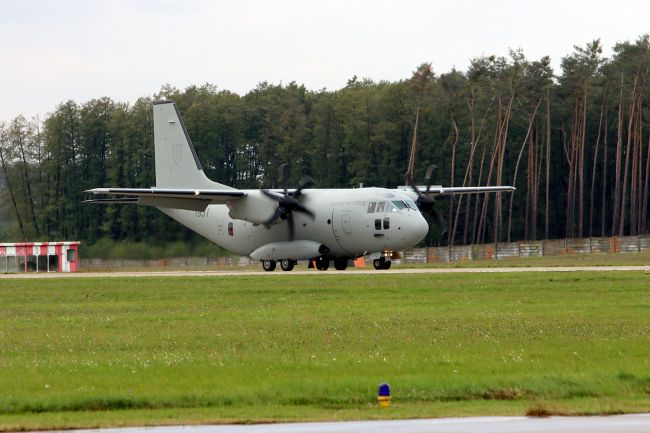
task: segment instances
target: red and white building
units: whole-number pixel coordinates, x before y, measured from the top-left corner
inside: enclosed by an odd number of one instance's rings
[[[71,242],[0,243],[0,273],[13,272],[77,272],[79,260],[78,253],[79,241]]]

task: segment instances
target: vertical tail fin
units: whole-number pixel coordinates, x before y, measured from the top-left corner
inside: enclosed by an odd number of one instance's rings
[[[155,156],[156,187],[177,188],[196,188],[229,189],[230,187],[209,180],[204,173],[200,162],[175,103],[169,100],[154,101],[153,110]]]

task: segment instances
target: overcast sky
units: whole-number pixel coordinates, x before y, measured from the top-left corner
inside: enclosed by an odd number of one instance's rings
[[[132,102],[140,96],[153,95],[165,82],[182,89],[193,84],[213,83],[219,88],[245,94],[263,80],[274,83],[296,81],[312,89],[339,89],[354,75],[380,80],[406,79],[421,62],[432,62],[437,74],[455,67],[465,71],[471,58],[483,54],[507,55],[509,48],[522,48],[529,60],[550,54],[557,74],[561,57],[571,53],[575,44],[582,45],[596,38],[601,38],[608,56],[615,42],[634,39],[650,31],[650,0],[608,1],[445,0],[356,1],[352,0],[240,0],[236,1],[164,0],[42,0],[0,0],[0,89],[1,93],[0,120],[9,120],[19,114],[43,116],[68,98],[80,102],[102,96]]]

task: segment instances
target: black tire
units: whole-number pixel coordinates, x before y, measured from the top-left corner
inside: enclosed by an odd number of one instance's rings
[[[335,258],[334,261],[334,268],[337,270],[344,270],[347,268],[348,264],[348,259],[346,258]]]
[[[324,257],[320,257],[316,259],[316,268],[320,271],[326,271],[329,267],[329,259]]]
[[[390,269],[392,261],[388,260],[387,260],[383,257],[380,258],[373,261],[373,265],[376,270],[386,270]]]
[[[280,261],[280,266],[283,271],[292,271],[294,267],[296,261],[288,259],[284,259]]]
[[[273,260],[263,260],[262,263],[263,270],[269,272],[274,271],[276,268],[276,262]]]

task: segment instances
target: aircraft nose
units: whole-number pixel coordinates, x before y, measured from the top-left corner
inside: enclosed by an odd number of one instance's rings
[[[428,234],[429,228],[428,224],[426,220],[420,212],[415,221],[412,229],[413,237],[413,243],[416,244],[423,240],[426,236]]]

